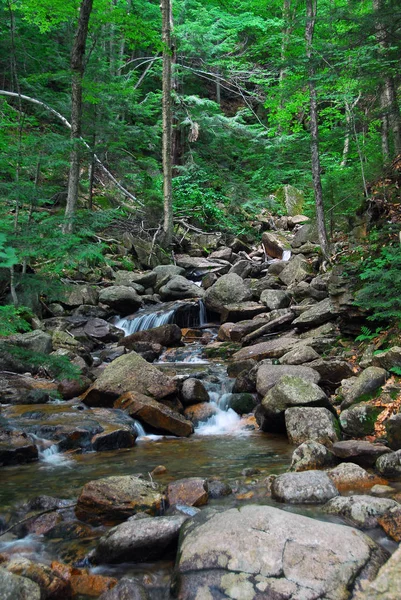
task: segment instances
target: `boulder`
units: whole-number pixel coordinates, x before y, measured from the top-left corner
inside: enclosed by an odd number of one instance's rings
[[[287,433],[290,443],[295,444],[300,444],[308,440],[312,440],[321,444],[331,446],[334,442],[338,441],[338,431],[339,429],[337,420],[331,412],[325,408],[303,408],[296,407],[285,410],[285,424]]]
[[[184,415],[186,419],[190,420],[196,429],[201,423],[206,422],[210,418],[217,414],[218,410],[216,406],[208,402],[202,402],[204,403],[195,404],[188,407],[184,410]]]
[[[345,519],[348,523],[354,526],[366,529],[370,529],[378,526],[378,519],[387,513],[391,508],[399,506],[394,500],[383,498],[376,498],[366,495],[354,495],[352,496],[332,498],[323,508],[325,513],[340,516]]]
[[[233,273],[224,275],[218,279],[216,283],[206,290],[204,298],[204,303],[208,309],[221,314],[225,306],[233,303],[238,303],[250,300],[252,295],[249,287],[240,276]]]
[[[98,293],[97,289],[93,286],[87,285],[73,285],[63,289],[63,296],[59,299],[61,303],[69,307],[77,307],[83,305],[96,305],[98,301]]]
[[[152,272],[156,274],[156,280],[155,287],[158,288],[162,280],[168,281],[170,279],[176,276],[185,275],[185,269],[176,265],[159,265],[154,268]]]
[[[3,568],[0,568],[0,592],[2,600],[41,600],[41,591],[37,583],[26,577],[19,576],[12,573]]]
[[[373,393],[385,383],[388,373],[384,369],[377,367],[368,367],[356,377],[344,382],[340,391],[340,395],[343,399],[341,406],[342,410],[350,407],[355,402],[363,396]]]
[[[158,292],[164,301],[176,300],[202,297],[204,294],[204,290],[181,275],[178,275],[172,278],[159,289]]]
[[[361,579],[373,579],[379,567],[387,558],[388,554],[366,535],[352,528],[315,520],[268,506],[247,505],[219,512],[210,510],[203,511],[183,525],[173,587],[174,595],[182,600],[234,598],[240,600],[267,600],[303,599],[348,600],[353,590],[358,587]]]
[[[401,474],[401,449],[393,452],[388,448],[386,448],[386,453],[382,451],[381,455],[376,455],[377,460],[375,466],[376,470],[383,476],[387,478],[398,478]]]
[[[288,263],[278,276],[280,281],[287,286],[293,285],[305,280],[311,276],[311,269],[309,264],[302,255],[298,255],[293,257]]]
[[[387,438],[389,445],[392,450],[401,450],[401,413],[397,413],[392,415],[385,423]]]
[[[307,440],[295,449],[292,455],[291,463],[290,467],[291,471],[300,471],[315,470],[332,464],[334,458],[332,453],[322,444],[312,440]]]
[[[167,500],[170,506],[185,504],[184,505],[199,507],[208,503],[208,485],[207,480],[199,477],[193,477],[174,481],[170,483],[167,488]]]
[[[139,512],[144,512],[151,515],[156,515],[160,513],[164,500],[164,496],[160,487],[156,483],[143,480],[136,476],[126,475],[128,476],[119,476],[109,477],[88,482],[83,488],[77,502],[75,513],[79,520],[95,525],[117,523],[125,520]]]
[[[243,348],[235,353],[234,353],[232,357],[234,361],[241,361],[251,359],[258,361],[269,358],[279,358],[293,348],[298,343],[296,339],[291,337],[279,337],[281,338],[276,338],[269,341],[259,343]]]
[[[378,458],[384,454],[391,453],[390,449],[384,445],[379,443],[372,443],[362,440],[348,440],[336,442],[331,449],[334,455],[343,460],[348,460],[364,467],[372,467]]]
[[[112,406],[113,402],[120,396],[126,392],[133,391],[137,393],[150,396],[158,400],[177,392],[177,385],[174,380],[149,363],[135,352],[131,352],[116,359],[105,368],[100,376],[82,397],[83,401],[89,406]]]
[[[387,511],[378,519],[378,523],[384,530],[386,534],[394,540],[399,543],[401,542],[401,506],[397,501],[396,506],[392,507]]]
[[[272,498],[280,502],[284,502],[294,504],[317,504],[324,503],[340,494],[326,473],[318,470],[310,470],[310,471],[287,473],[280,475],[274,479],[271,489]]]
[[[174,435],[180,437],[188,437],[193,431],[193,424],[176,411],[146,395],[136,392],[127,392],[118,398],[114,404],[114,407],[124,410],[133,418],[141,422],[149,431],[158,433]]]
[[[314,384],[318,384],[320,380],[319,374],[311,368],[295,365],[279,365],[263,364],[262,362],[257,371],[256,387],[259,394],[265,396],[270,389],[275,386],[280,379],[285,376],[297,377]]]
[[[255,407],[257,403],[253,394],[245,392],[241,393],[236,393],[226,394],[224,397],[224,403],[227,408],[230,408],[240,415],[251,413]],[[223,398],[219,401],[222,402]]]
[[[367,402],[363,402],[342,411],[339,417],[340,424],[343,431],[347,436],[354,437],[363,437],[367,435],[373,435],[375,431],[375,425],[377,418],[382,411],[384,407],[378,407]]]
[[[209,494],[209,498],[214,499],[225,497],[232,494],[232,489],[230,485],[220,480],[216,479],[213,479],[208,481]]]
[[[254,267],[254,263],[252,263],[247,259],[246,259],[236,261],[234,265],[229,269],[228,273],[234,273],[238,275],[243,279],[246,279],[252,272]]]
[[[121,339],[118,345],[132,350],[134,345],[139,342],[145,342],[153,344],[158,344],[167,347],[183,346],[181,339],[183,335],[179,326],[175,324],[166,324],[161,326],[136,332]]]
[[[351,364],[344,360],[333,357],[329,359],[324,359],[319,357],[312,361],[308,366],[318,372],[321,377],[321,384],[327,385],[334,388],[338,387],[343,379],[347,379],[354,375],[354,373]]]
[[[231,262],[232,257],[233,253],[232,249],[229,247],[225,246],[216,250],[210,254],[209,253],[208,259],[213,261],[214,259],[223,260],[230,262]]]
[[[52,336],[45,332],[40,330],[37,330],[26,333],[12,335],[1,341],[1,349],[7,350],[8,345],[15,346],[36,354],[36,353],[45,354],[49,354],[53,351],[52,342]]]
[[[298,248],[307,243],[307,242],[318,243],[319,241],[317,229],[316,225],[312,223],[307,223],[300,228],[296,233],[290,245],[294,248]]]
[[[135,580],[127,577],[124,577],[118,581],[117,585],[110,590],[105,592],[100,596],[98,600],[149,600],[149,597],[144,587]]]
[[[4,466],[20,464],[36,461],[38,460],[38,450],[36,446],[26,433],[21,431],[11,429],[11,428],[0,427],[0,466]]]
[[[289,324],[294,320],[295,316],[294,312],[290,309],[279,309],[269,312],[265,317],[265,322],[262,326],[243,337],[242,343],[245,345],[253,344],[257,341],[262,341],[266,336],[270,336],[274,332],[278,332],[288,328]]]
[[[332,305],[330,298],[326,298],[311,307],[294,320],[293,324],[300,329],[304,329],[316,327],[334,319],[337,315],[336,309]]]
[[[273,258],[282,259],[284,251],[289,249],[290,245],[288,241],[283,237],[273,233],[265,231],[262,235],[262,244],[267,255]]]
[[[372,358],[372,365],[389,371],[392,367],[401,367],[401,347],[395,346],[379,354],[374,355]]]
[[[349,463],[341,463],[334,468],[327,471],[328,475],[336,486],[339,491],[343,492],[352,490],[369,489],[378,484],[383,483],[383,479],[381,479],[375,475],[368,472],[357,464],[347,462]]]
[[[181,267],[188,271],[202,271],[207,272],[211,270],[215,270],[219,271],[222,267],[222,263],[216,260],[210,260],[206,258],[200,257],[193,257],[188,255],[180,254],[176,254],[175,257],[176,264]]]
[[[200,380],[193,378],[187,378],[183,383],[181,391],[181,400],[185,406],[196,404],[204,402],[209,402],[209,395],[205,388],[203,384]]]
[[[252,319],[266,310],[265,307],[258,303],[254,302],[241,302],[233,304],[234,303],[226,304],[221,310],[221,322],[233,322],[241,321],[247,319]]]
[[[106,343],[118,341],[123,336],[123,332],[119,329],[103,319],[97,318],[90,318],[87,322],[82,331],[89,337]]]
[[[58,575],[52,568],[47,565],[32,561],[21,555],[15,555],[6,565],[6,569],[15,575],[30,579],[39,586],[41,593],[41,598],[52,600],[63,600],[71,597],[71,590],[70,583]]]
[[[180,528],[188,517],[181,515],[143,518],[143,515],[137,515],[109,530],[99,541],[91,557],[92,562],[97,563],[148,562],[163,558],[177,545]]]
[[[279,363],[283,365],[301,365],[305,363],[310,363],[315,360],[320,358],[319,354],[310,346],[298,346],[284,355],[279,359]]]
[[[142,272],[144,273],[120,270],[115,273],[115,285],[119,286],[123,286],[132,287],[135,289],[135,285],[139,285],[146,289],[147,288],[152,288],[155,286],[157,278],[157,272],[153,271]]]
[[[122,315],[130,315],[142,306],[142,299],[132,287],[122,286],[112,286],[102,290],[99,295],[99,302],[113,309]]]
[[[57,384],[45,379],[35,378],[25,374],[17,374],[4,371],[0,371],[0,404],[32,404],[45,403],[57,396]]]
[[[382,566],[373,582],[369,583],[365,582],[364,588],[353,596],[352,600],[399,600],[400,595],[401,583],[400,565],[401,561],[401,546],[394,553],[386,563]]]

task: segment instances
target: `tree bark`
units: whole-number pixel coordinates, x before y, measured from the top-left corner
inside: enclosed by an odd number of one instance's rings
[[[163,232],[162,244],[167,248],[171,246],[173,231],[172,185],[172,93],[172,61],[173,51],[171,38],[172,28],[172,0],[161,0],[162,24],[163,58],[162,87],[162,119],[163,123],[162,144],[163,178],[163,189],[164,209]]]
[[[308,62],[308,71],[309,79],[308,83],[310,95],[310,125],[311,147],[311,162],[316,211],[317,224],[319,241],[324,259],[329,259],[329,245],[325,223],[324,209],[323,204],[323,195],[320,172],[321,173],[319,149],[318,115],[317,102],[317,95],[314,81],[315,73],[315,69],[312,57],[312,47],[317,8],[317,0],[306,0],[306,6],[307,14],[305,31],[306,49],[306,54]]]
[[[90,15],[92,10],[93,0],[82,0],[80,10],[77,29],[75,35],[71,55],[72,84],[71,97],[71,141],[72,147],[70,155],[70,166],[68,183],[67,200],[65,215],[65,221],[63,227],[63,233],[70,233],[73,228],[73,219],[75,214],[78,197],[80,168],[80,142],[82,126],[82,80],[84,73],[84,60]]]

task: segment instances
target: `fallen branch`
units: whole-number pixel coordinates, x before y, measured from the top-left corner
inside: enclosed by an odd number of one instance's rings
[[[44,108],[55,116],[69,129],[71,129],[71,125],[67,119],[60,113],[45,103],[37,99],[24,95],[3,90],[0,90],[0,95],[18,98],[38,105]],[[95,153],[93,153],[93,157],[98,166],[103,172],[114,184],[122,194],[141,206],[144,204],[139,200],[118,182],[108,169],[103,164]],[[124,203],[121,203],[123,207],[132,212],[136,212],[136,209]],[[81,137],[79,139],[92,154],[92,150],[87,142]]]
[[[0,537],[3,536],[11,531],[16,527],[36,518],[48,513],[60,511],[69,509],[74,507],[78,504],[76,503],[71,504],[61,507],[49,509],[40,512],[25,518],[15,523],[5,530],[0,533]]]

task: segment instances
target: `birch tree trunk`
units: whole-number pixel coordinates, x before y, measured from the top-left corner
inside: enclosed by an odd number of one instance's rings
[[[319,149],[318,115],[317,102],[317,96],[314,79],[315,77],[315,70],[312,55],[312,48],[317,9],[317,0],[306,0],[306,25],[305,30],[306,54],[308,62],[308,71],[309,79],[308,83],[310,95],[310,125],[311,147],[311,162],[314,192],[316,209],[316,213],[319,242],[325,259],[329,259],[329,245],[325,223],[323,201],[323,195],[320,172],[321,172]]]
[[[172,76],[172,58],[173,52],[171,39],[172,27],[172,0],[161,0],[162,22],[163,60],[162,87],[162,120],[163,124],[162,143],[163,179],[164,214],[162,244],[167,248],[171,245],[173,232],[172,186]]]
[[[80,10],[77,29],[75,35],[71,55],[72,84],[71,99],[71,138],[72,147],[70,157],[70,166],[68,183],[67,200],[65,215],[65,221],[63,227],[63,233],[70,233],[73,228],[73,219],[75,214],[78,197],[80,164],[80,143],[82,124],[82,80],[84,72],[84,60],[90,14],[92,10],[93,0],[82,0]]]

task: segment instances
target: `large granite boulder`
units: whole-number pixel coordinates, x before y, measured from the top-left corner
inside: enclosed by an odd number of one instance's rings
[[[240,303],[251,299],[252,295],[249,287],[240,276],[234,273],[224,275],[218,279],[216,283],[206,290],[204,297],[204,303],[208,309],[218,313],[222,313],[225,306],[234,303]]]
[[[182,335],[180,327],[175,324],[167,324],[149,329],[136,332],[121,339],[118,345],[131,349],[139,342],[147,342],[153,344],[160,344],[161,346],[170,347],[182,346],[183,344],[181,341]]]
[[[144,273],[120,270],[115,273],[115,285],[120,286],[120,285],[130,287],[141,286],[146,289],[147,288],[152,288],[155,286],[157,278],[157,273],[153,271],[142,272]]]
[[[311,271],[309,263],[305,259],[302,255],[298,255],[293,257],[288,263],[278,276],[280,281],[287,286],[295,285],[308,278],[311,277]]]
[[[379,354],[374,355],[372,358],[372,365],[378,367],[382,368],[388,371],[394,367],[401,367],[401,347],[397,346],[394,346],[389,349]]]
[[[323,324],[336,318],[337,314],[336,310],[332,304],[330,299],[326,298],[311,307],[294,320],[293,325],[301,329],[313,328]]]
[[[221,512],[206,510],[184,524],[181,536],[174,585],[174,593],[180,600],[221,599],[228,598],[240,600],[276,600],[303,599],[348,600],[352,591],[358,587],[361,579],[373,579],[379,567],[387,559],[387,553],[367,536],[355,529],[335,524],[322,522],[267,506],[246,505],[240,508],[234,508]]]
[[[180,275],[177,275],[169,280],[165,285],[161,286],[158,292],[164,301],[176,300],[202,297],[204,294],[204,290],[191,281]]]
[[[293,452],[290,467],[291,471],[303,471],[314,470],[328,466],[333,463],[333,455],[328,448],[327,448],[322,444],[312,440],[308,440],[298,446]]]
[[[35,377],[25,374],[18,374],[6,371],[0,371],[0,404],[32,404],[45,403],[57,396],[57,384],[48,380]]]
[[[377,418],[384,407],[379,407],[367,402],[362,402],[358,404],[342,411],[339,417],[340,424],[343,431],[348,437],[363,437],[367,435],[373,435],[375,431],[375,425]]]
[[[267,394],[270,389],[275,386],[282,377],[287,376],[300,378],[314,384],[318,384],[320,380],[319,374],[315,371],[307,366],[289,365],[275,365],[262,363],[257,370],[256,387],[259,394],[263,396]]]
[[[142,512],[152,515],[160,514],[164,501],[164,496],[159,485],[135,476],[113,476],[88,482],[83,488],[77,502],[75,512],[77,517],[81,520],[95,525],[117,523],[123,521],[137,513]]]
[[[241,361],[251,359],[258,361],[269,358],[279,358],[291,350],[299,343],[297,339],[293,337],[287,337],[283,336],[283,337],[273,339],[269,341],[259,343],[245,347],[233,354],[232,359],[235,361]]]
[[[144,587],[135,580],[128,577],[122,577],[112,589],[105,592],[100,596],[98,600],[149,600],[149,597]]]
[[[174,481],[169,484],[167,488],[167,501],[170,506],[179,505],[195,506],[196,507],[205,505],[208,501],[208,485],[207,480],[199,477],[192,477]]]
[[[348,408],[364,396],[371,394],[381,387],[385,382],[388,374],[387,371],[379,367],[368,367],[357,376],[344,381],[340,391],[340,397],[343,399],[341,405],[342,410]]]
[[[401,449],[391,453],[390,449],[386,449],[388,453],[383,453],[378,457],[375,465],[376,469],[382,476],[390,478],[398,478],[401,474]]]
[[[124,410],[133,418],[138,420],[145,426],[147,430],[153,433],[166,434],[174,435],[180,437],[188,437],[193,431],[193,424],[176,411],[146,395],[135,392],[127,392],[118,398],[114,404],[114,407]]]
[[[347,440],[336,442],[331,449],[334,455],[340,459],[352,462],[364,467],[372,467],[378,458],[385,454],[391,453],[390,449],[384,445],[379,443],[373,443],[363,440]]]
[[[311,470],[309,471],[286,473],[281,475],[274,479],[271,489],[272,497],[279,502],[284,502],[294,504],[317,504],[324,503],[340,494],[326,473],[318,470]]]
[[[20,464],[36,461],[38,460],[38,451],[37,447],[33,442],[31,438],[24,432],[5,427],[0,427],[0,466],[4,466]]]
[[[174,380],[149,363],[135,352],[130,353],[117,358],[105,368],[100,376],[82,397],[83,401],[89,406],[112,406],[115,400],[120,396],[126,392],[133,391],[140,394],[146,395],[158,400],[177,392],[177,385]]]
[[[327,408],[319,407],[296,407],[285,410],[285,422],[287,434],[290,442],[295,445],[311,440],[324,445],[330,446],[339,440],[339,428],[337,419]]]
[[[0,568],[0,594],[2,600],[41,600],[42,597],[40,587],[32,580],[12,573],[3,568]]]
[[[198,379],[190,377],[184,381],[182,386],[181,393],[181,397],[182,403],[186,406],[210,401],[209,395],[202,382]]]
[[[401,583],[400,562],[401,564],[401,547],[399,547],[385,564],[382,566],[373,582],[365,582],[365,584],[362,591],[357,592],[352,598],[352,600],[399,600],[400,595]]]
[[[126,521],[109,530],[99,541],[94,551],[91,555],[91,560],[96,563],[146,562],[163,558],[177,545],[180,528],[188,517],[183,515],[165,516],[153,518],[137,514]]]
[[[113,309],[122,315],[130,315],[142,306],[142,299],[132,287],[124,286],[112,286],[102,290],[99,295],[99,302]]]
[[[387,437],[389,445],[392,450],[397,450],[401,449],[401,412],[393,415],[387,420],[385,424]]]
[[[45,332],[40,330],[37,330],[26,333],[12,335],[1,341],[0,348],[6,350],[8,346],[14,346],[28,351],[33,353],[48,354],[52,353],[52,336]]]
[[[344,492],[369,489],[376,485],[379,485],[385,483],[383,479],[372,473],[370,473],[359,465],[349,462],[345,462],[339,464],[326,472],[339,491]]]
[[[385,498],[377,498],[366,495],[354,495],[352,496],[332,498],[322,509],[328,514],[340,516],[353,526],[368,529],[378,526],[378,519],[387,513],[392,508],[400,506],[396,501]]]
[[[282,236],[267,231],[262,233],[262,244],[267,255],[272,258],[276,258],[280,260],[283,258],[284,251],[290,249],[290,245],[288,241]]]

